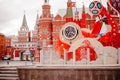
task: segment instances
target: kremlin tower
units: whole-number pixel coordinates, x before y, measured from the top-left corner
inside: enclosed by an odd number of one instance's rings
[[[36,23],[34,27],[34,31],[32,33],[33,33],[31,37],[31,32],[29,29],[26,18],[26,16],[24,13],[22,24],[19,31],[18,32],[18,41],[13,43],[12,47],[13,45],[15,47],[13,55],[14,55],[14,60],[31,60],[32,59],[31,55],[32,57],[35,53],[36,47],[38,45],[37,40],[37,31],[38,27],[37,26],[39,18],[38,17],[38,13],[37,16]]]
[[[66,18],[66,22],[72,22],[73,20],[73,12],[72,7],[75,7],[75,3],[74,3],[70,0],[68,0],[67,5]]]
[[[29,42],[30,40],[30,33],[27,23],[25,14],[24,13],[23,19],[22,26],[21,24],[20,31],[18,31],[18,37],[19,35],[18,40],[20,42]]]
[[[38,29],[39,17],[38,13],[37,12],[36,22],[34,28],[34,30],[32,32],[32,42],[38,42]]]
[[[52,18],[50,8],[51,8],[49,4],[49,0],[44,0],[44,5],[42,7],[42,16],[41,14],[40,19],[38,25],[38,41],[39,45],[43,47],[43,46],[46,47],[47,47],[47,46],[52,44]]]

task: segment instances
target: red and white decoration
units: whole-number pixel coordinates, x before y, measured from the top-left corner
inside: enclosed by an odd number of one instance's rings
[[[66,23],[61,29],[59,37],[58,45],[58,49],[60,53],[62,59],[63,57],[64,59],[64,49],[68,50],[67,51],[67,60],[73,59],[73,58],[77,60],[78,61],[82,61],[82,59],[88,59],[88,55],[87,49],[89,49],[89,56],[90,62],[102,63],[107,64],[105,63],[112,64],[117,64],[117,48],[119,48],[120,46],[120,33],[118,31],[118,25],[116,21],[108,14],[106,9],[102,5],[101,3],[97,1],[93,1],[89,6],[92,13],[96,15],[96,14],[101,16],[105,16],[108,20],[111,26],[111,31],[108,32],[107,28],[104,22],[103,22],[97,17],[94,27],[94,28],[91,32],[87,32],[87,30],[84,30],[79,27],[80,26],[73,22]],[[73,26],[71,27],[76,27],[77,31],[77,34],[74,33],[76,33],[74,29],[73,31],[72,28],[67,30],[63,30],[69,25]],[[73,37],[71,36],[76,35],[72,38],[66,38],[65,35],[69,35],[68,37]],[[108,52],[112,50],[115,51],[115,54],[111,52]],[[106,61],[109,57],[112,60],[110,61]],[[74,58],[73,52],[74,53],[76,57]],[[64,31],[66,31],[66,34],[65,33]],[[111,54],[106,54],[109,53]],[[97,6],[97,10],[96,8]],[[104,60],[103,58],[104,56]]]
[[[118,11],[120,14],[120,0],[108,0],[112,7]]]

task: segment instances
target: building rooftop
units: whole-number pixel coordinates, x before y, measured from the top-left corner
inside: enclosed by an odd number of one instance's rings
[[[66,14],[66,9],[59,9],[57,13],[57,15],[61,15],[59,16],[64,17]],[[73,11],[73,17],[75,15],[76,9],[79,13],[79,18],[83,17],[81,16],[82,14],[82,10],[84,9],[80,8],[74,8]],[[85,12],[89,14],[91,17],[93,16],[91,12],[90,13],[89,8],[85,8]]]

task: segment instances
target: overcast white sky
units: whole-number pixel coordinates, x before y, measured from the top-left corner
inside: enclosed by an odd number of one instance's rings
[[[39,15],[41,15],[41,6],[43,5],[43,1],[45,0],[0,0],[0,33],[2,33],[6,35],[17,35],[18,30],[19,30],[22,23],[23,16],[24,14],[24,9],[26,12],[26,16],[28,25],[31,31],[34,27],[36,18],[37,10],[39,11]],[[55,15],[57,13],[58,9],[65,8],[66,10],[66,4],[67,0],[48,0],[50,1],[51,9],[51,13],[53,13]],[[77,7],[81,7],[82,6],[82,2],[84,2],[85,6],[88,7],[91,1],[94,1],[92,0],[73,0],[71,1],[76,1],[77,3]],[[107,0],[103,0],[103,4],[105,4],[105,1]]]

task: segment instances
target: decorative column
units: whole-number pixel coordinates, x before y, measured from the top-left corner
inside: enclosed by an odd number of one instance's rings
[[[44,49],[40,50],[40,64],[43,64],[43,50]]]
[[[118,64],[120,64],[120,48],[118,48]]]
[[[50,53],[50,59],[49,57],[50,61],[50,64],[52,64],[52,59],[53,57],[52,48],[53,50],[52,45],[48,45],[49,55]]]
[[[50,64],[52,64],[52,60],[53,56],[52,58],[53,54],[52,51],[52,47],[50,47]]]
[[[13,55],[13,60],[15,60],[15,50],[14,48]]]
[[[103,49],[103,64],[106,64],[107,63],[106,60],[107,55],[104,51],[104,47]]]
[[[35,51],[35,62],[40,62],[40,53],[41,47],[39,46],[38,45]]]
[[[86,53],[87,51],[87,64],[90,64],[90,49],[88,47]]]
[[[64,49],[64,64],[67,64],[67,53],[66,49],[62,48]]]
[[[74,49],[73,54],[73,65],[75,65],[76,61],[76,53]]]

